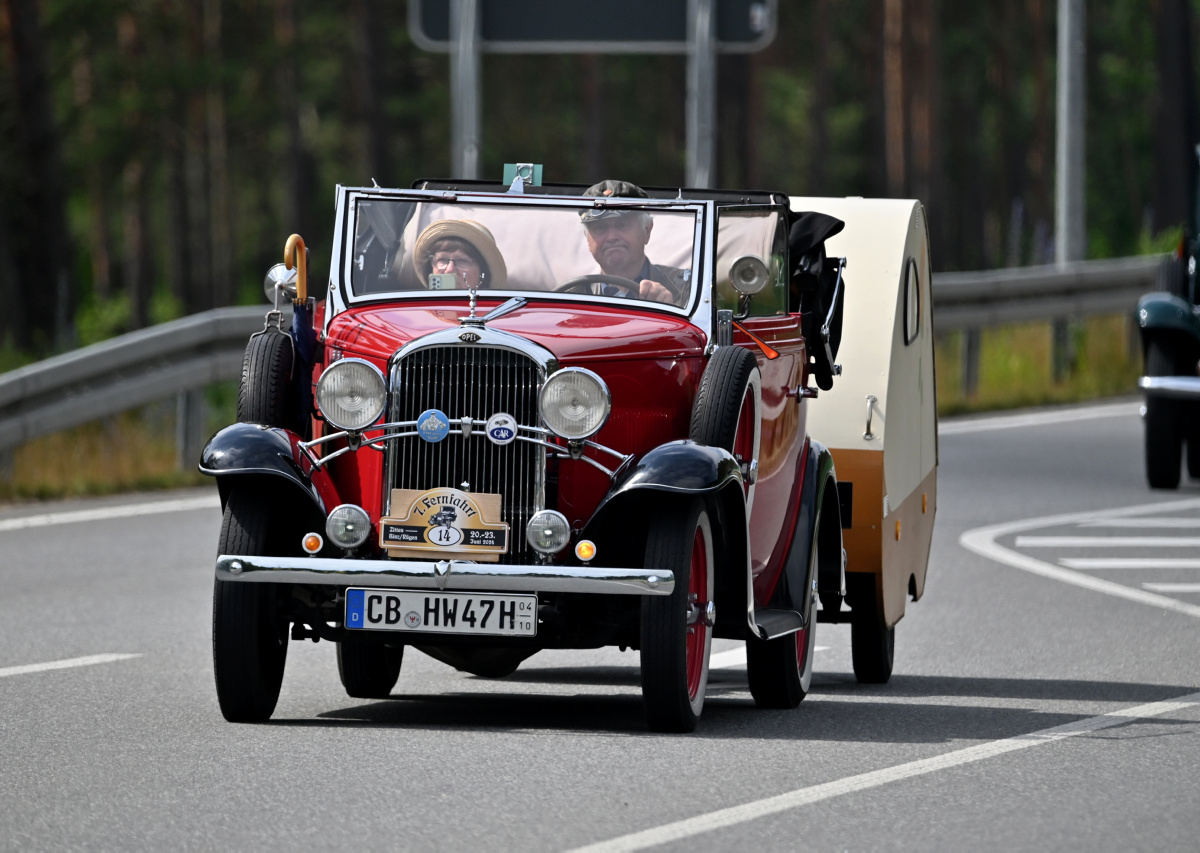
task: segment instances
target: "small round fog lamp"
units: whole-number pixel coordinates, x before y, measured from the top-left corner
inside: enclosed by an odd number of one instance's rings
[[[570,536],[570,526],[565,516],[558,512],[551,510],[541,510],[533,515],[527,525],[526,534],[527,540],[531,547],[543,554],[550,555],[562,550],[568,543]]]
[[[371,527],[369,515],[360,507],[352,504],[342,504],[332,510],[328,517],[326,525],[326,534],[332,543],[343,549],[356,548],[365,542],[370,534]]]

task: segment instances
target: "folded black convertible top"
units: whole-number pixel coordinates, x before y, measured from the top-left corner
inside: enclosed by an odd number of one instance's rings
[[[681,187],[656,187],[638,185],[653,199],[672,199],[681,198],[716,201],[721,204],[735,205],[770,204],[788,206],[788,196],[783,193],[763,191],[704,189]],[[451,179],[419,179],[413,183],[412,188],[424,190],[457,190],[478,192],[505,193],[509,187],[502,182],[479,180]],[[547,183],[538,186],[526,185],[523,191],[527,194],[560,195],[582,195],[590,184]]]

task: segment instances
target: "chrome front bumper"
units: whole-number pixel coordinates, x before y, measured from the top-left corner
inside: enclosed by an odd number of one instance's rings
[[[1157,396],[1181,399],[1200,399],[1200,377],[1177,376],[1161,377],[1144,376],[1139,378],[1138,385],[1148,396]]]
[[[534,592],[558,592],[639,595],[670,595],[674,588],[674,574],[668,570],[589,567],[504,565],[452,560],[438,562],[220,555],[216,564],[216,578],[222,581],[266,582],[397,588],[435,589],[459,591]]]

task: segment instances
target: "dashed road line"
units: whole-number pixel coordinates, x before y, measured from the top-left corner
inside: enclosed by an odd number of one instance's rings
[[[1066,423],[1125,415],[1132,416],[1137,415],[1141,404],[1136,402],[1123,402],[1119,403],[1014,415],[1008,415],[965,419],[939,423],[938,429],[939,435],[945,436],[995,430]]]
[[[0,677],[6,677],[55,670],[74,668],[114,662],[141,657],[141,654],[104,653],[100,654],[33,664],[22,665],[0,668]]]
[[[1155,548],[1165,547],[1190,548],[1200,547],[1200,537],[1164,536],[1050,536],[1017,536],[1015,547],[1077,548],[1100,547],[1122,547]]]
[[[217,494],[200,497],[148,502],[96,508],[85,510],[57,512],[0,520],[0,532],[75,523],[88,522],[201,509],[220,508],[220,502]]]
[[[645,849],[726,828],[842,795],[870,789],[895,782],[980,761],[1013,752],[1144,719],[1162,716],[1200,704],[1200,692],[1170,700],[1145,704],[1014,737],[982,744],[895,766],[805,788],[693,817],[574,849],[568,853],[623,853]]]
[[[1083,522],[1078,526],[1085,528],[1130,528],[1153,529],[1200,529],[1200,518],[1192,517],[1162,517],[1143,519],[1133,518],[1125,519],[1121,518]]]
[[[1061,558],[1059,562],[1063,565],[1073,569],[1088,570],[1106,570],[1115,569],[1144,570],[1167,569],[1200,569],[1200,559],[1194,558]]]
[[[1001,537],[1025,532],[1034,529],[1160,513],[1200,509],[1200,499],[1187,499],[1104,510],[1080,512],[1008,522],[968,530],[959,537],[959,544],[966,549],[996,562],[1034,574],[1093,591],[1186,615],[1195,618],[1200,618],[1200,606],[1155,593],[1083,574],[1066,567],[1054,565],[999,545],[996,540]]]
[[[714,653],[710,656],[709,669],[732,668],[746,665],[746,650],[744,645],[739,647],[720,652]],[[814,647],[814,652],[821,652],[829,649],[831,647],[818,645]]]
[[[1192,583],[1182,582],[1178,583],[1164,582],[1162,583],[1143,583],[1142,586],[1147,589],[1157,592],[1168,593],[1200,593],[1200,583]]]

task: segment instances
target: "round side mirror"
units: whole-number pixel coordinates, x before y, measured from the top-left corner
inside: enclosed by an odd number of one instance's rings
[[[297,292],[297,272],[295,268],[288,270],[284,263],[277,263],[268,270],[264,280],[264,292],[268,302],[275,306],[279,306],[296,298]]]
[[[758,293],[767,285],[769,278],[769,270],[765,262],[756,256],[748,255],[737,259],[730,267],[730,277],[733,287],[740,293],[744,295],[753,295]]]

